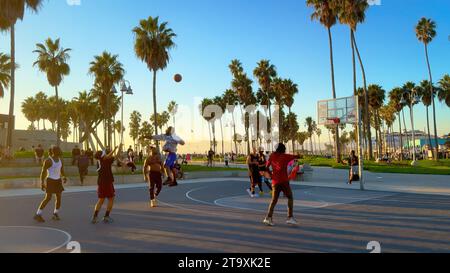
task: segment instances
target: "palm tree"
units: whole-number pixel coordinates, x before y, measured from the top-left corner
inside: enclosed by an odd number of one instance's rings
[[[142,120],[142,115],[137,111],[133,111],[130,116],[129,128],[130,128],[129,134],[132,139],[133,139],[133,143],[136,150],[136,145],[137,145],[136,141],[138,140],[139,136],[140,125]]]
[[[401,117],[401,113],[404,107],[404,105],[400,103],[403,92],[402,88],[397,87],[397,88],[392,89],[389,94],[389,98],[390,100],[389,104],[393,105],[398,115],[399,125],[400,146],[400,161],[404,160],[403,159],[403,137],[402,132]]]
[[[308,137],[310,140],[310,147],[312,155],[314,153],[312,139],[314,131],[314,122],[312,118],[313,117],[307,117],[305,122],[305,126],[307,129]]]
[[[31,126],[35,128],[34,124],[38,119],[38,114],[37,107],[38,107],[36,99],[33,97],[29,97],[25,99],[22,104],[22,112],[27,120],[31,122]]]
[[[70,67],[67,63],[70,57],[69,53],[71,49],[66,49],[61,47],[59,38],[54,41],[50,37],[42,44],[40,43],[36,44],[37,49],[33,52],[38,54],[38,59],[32,66],[37,66],[39,70],[47,75],[47,79],[50,85],[55,88],[56,101],[60,101],[59,100],[58,88],[62,81],[64,77],[70,74]],[[59,147],[60,141],[60,129],[59,110],[60,109],[56,108],[57,132],[57,144]],[[56,105],[58,108],[58,103]]]
[[[374,118],[376,138],[378,147],[378,156],[381,156],[382,152],[382,141],[381,132],[380,115],[379,111],[382,106],[383,106],[385,100],[386,94],[385,96],[386,91],[379,85],[374,84],[370,85],[369,85],[368,89],[369,99],[369,105]]]
[[[428,140],[428,144],[430,148],[432,147],[431,134],[430,130],[429,115],[429,107],[431,106],[432,102],[431,93],[429,92],[429,88],[430,84],[428,80],[423,80],[418,88],[419,92],[419,96],[421,97],[422,101],[422,102],[426,108],[427,129]],[[438,88],[433,87],[435,94],[437,89]]]
[[[283,91],[283,95],[284,99],[283,100],[285,104],[288,108],[288,116],[292,116],[292,107],[294,103],[294,96],[299,92],[297,84],[293,83],[293,81],[289,79],[285,80],[284,85],[285,89]],[[299,130],[294,128],[295,124],[291,121],[296,121],[296,119],[288,119],[289,123],[287,123],[291,129],[288,131],[293,132],[298,132],[296,131]],[[294,144],[295,140],[293,136],[292,139],[292,146],[294,149]]]
[[[41,119],[42,120],[43,128],[43,130],[46,130],[45,121],[47,117],[47,113],[45,110],[45,105],[46,105],[48,101],[48,97],[47,96],[44,92],[40,91],[35,96],[36,102],[37,100],[37,105],[39,106],[37,110],[39,119],[38,120],[38,130],[40,127],[39,123]]]
[[[447,74],[443,76],[443,78],[439,81],[439,85],[440,87],[438,93],[438,95],[439,101],[444,102],[445,102],[448,107],[450,107],[450,76]]]
[[[370,119],[367,85],[366,75],[365,70],[359,50],[357,44],[356,40],[355,33],[357,29],[357,25],[364,22],[365,18],[365,13],[369,6],[367,0],[342,0],[334,2],[338,5],[333,6],[337,9],[339,21],[343,24],[348,25],[350,28],[351,41],[353,56],[354,91],[356,96],[356,80],[355,57],[355,52],[357,56],[360,64],[363,78],[364,98],[364,121],[366,128],[366,132],[368,140],[368,146],[369,158],[372,158],[373,151],[372,146]]]
[[[113,55],[105,51],[100,55],[94,56],[94,61],[90,62],[89,74],[95,76],[95,82],[94,93],[98,98],[103,111],[105,123],[106,124],[105,129],[107,135],[107,139],[105,139],[105,144],[111,147],[113,130],[111,122],[111,119],[119,109],[118,108],[118,103],[117,96],[113,92],[113,86],[121,81],[125,73],[122,63],[119,62],[118,55]]]
[[[430,19],[424,17],[421,18],[416,27],[416,35],[418,40],[424,44],[426,59],[429,75],[429,80],[430,86],[429,86],[433,111],[434,130],[435,138],[435,142],[436,152],[434,156],[435,160],[438,160],[439,145],[438,140],[437,127],[436,114],[435,99],[435,95],[433,85],[433,80],[429,58],[428,51],[428,46],[432,41],[436,35],[436,23]]]
[[[240,106],[245,108],[252,105],[256,105],[257,99],[252,88],[253,81],[248,78],[247,74],[243,72],[242,66],[238,60],[233,60],[229,67],[232,74],[233,74],[232,87],[234,91],[239,99]],[[243,116],[245,127],[247,143],[247,153],[250,154],[250,137],[249,133],[250,121],[250,114],[246,112]]]
[[[176,125],[176,116],[175,118],[178,109],[178,105],[175,101],[171,101],[168,106],[168,111],[172,117],[173,119],[173,126],[175,129]]]
[[[226,110],[226,107],[227,105],[224,99],[220,96],[217,96],[213,98],[213,104],[219,106],[222,112],[220,116],[218,118],[220,123],[221,133],[222,151],[222,157],[224,156],[225,152],[224,143],[223,124],[223,114]]]
[[[271,64],[269,60],[261,60],[257,65],[253,72],[253,74],[258,80],[261,89],[258,96],[258,100],[261,104],[267,106],[269,119],[269,124],[273,123],[272,122],[271,103],[273,96],[273,92],[271,84],[273,80],[277,75],[276,68],[273,64]],[[269,128],[269,132],[271,132],[271,128]]]
[[[137,57],[146,64],[148,68],[153,74],[153,105],[154,115],[157,116],[157,106],[156,83],[156,78],[158,70],[163,70],[167,67],[170,58],[169,51],[175,47],[174,39],[176,35],[171,28],[168,28],[168,22],[159,23],[159,17],[150,17],[146,20],[141,20],[139,26],[134,28],[133,31],[136,37],[134,49]],[[155,124],[155,134],[158,135],[158,124]]]
[[[210,106],[213,105],[213,100],[212,100],[208,98],[205,98],[201,101],[200,106],[200,113],[203,118],[207,121],[208,125],[208,130],[210,137],[210,149],[214,151],[215,152],[216,151],[216,147],[215,145],[216,141],[215,134],[215,113],[211,113],[211,115],[209,116],[205,115],[205,109]],[[212,130],[212,135],[211,133]]]
[[[319,152],[321,154],[322,154],[321,147],[321,143],[320,138],[322,134],[322,131],[318,126],[315,131],[316,134],[318,138]]]
[[[15,52],[15,25],[18,20],[23,20],[26,7],[34,12],[37,12],[41,6],[44,0],[0,0],[0,31],[9,29],[10,33],[11,47],[11,63],[14,64],[16,63]],[[15,91],[15,71],[18,67],[14,65],[10,67],[11,71],[10,76],[10,96],[9,115],[8,124],[13,124],[14,111]],[[7,141],[7,146],[10,147],[12,146],[12,136],[13,126],[8,126]]]
[[[3,98],[5,93],[4,90],[8,89],[11,82],[11,73],[10,75],[11,69],[11,64],[12,64],[10,56],[6,54],[2,53],[0,53],[0,98]]]
[[[79,92],[78,97],[73,98],[73,104],[76,112],[78,116],[79,122],[81,128],[79,129],[85,134],[80,138],[80,142],[86,142],[86,147],[89,145],[90,137],[94,131],[94,124],[101,120],[101,112],[99,109],[98,104],[95,100],[94,96],[86,91],[81,91],[83,92]],[[91,142],[92,149],[96,149]],[[94,134],[96,138],[98,137]]]
[[[235,107],[238,103],[238,101],[239,99],[234,91],[230,89],[227,89],[224,93],[222,97],[225,104],[230,106],[232,106],[227,109],[231,114],[232,115],[232,119],[233,135],[236,135],[236,125],[234,111],[235,113]],[[234,146],[235,144],[235,148],[236,154],[238,149],[238,148],[236,139],[234,138],[233,137]]]
[[[331,28],[337,23],[337,10],[332,0],[307,0],[307,5],[314,8],[314,11],[310,18],[313,20],[318,20],[323,26],[327,28],[329,41],[330,55],[331,74],[332,90],[332,94],[334,100],[337,96],[336,93],[335,77],[334,68],[333,43]],[[336,148],[335,151],[336,161],[338,164],[341,160],[341,154],[339,136],[339,129],[336,125],[335,134],[335,144]]]

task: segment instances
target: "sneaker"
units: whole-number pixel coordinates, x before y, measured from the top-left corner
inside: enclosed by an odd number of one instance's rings
[[[38,222],[39,223],[44,223],[45,221],[41,215],[35,215],[34,218],[34,220]]]
[[[260,193],[259,191],[259,196],[262,197],[264,196],[264,192],[262,190]]]
[[[92,224],[97,224],[99,222],[98,217],[93,217],[91,221]]]
[[[155,199],[153,200],[151,200],[150,205],[152,208],[158,207],[157,206],[157,200]]]
[[[292,217],[290,218],[286,221],[286,224],[291,225],[298,225],[298,222]]]
[[[53,215],[52,220],[56,221],[60,221],[61,220],[58,214],[56,213],[54,214]]]
[[[106,215],[103,219],[103,222],[106,223],[113,223],[114,221],[111,217],[107,216]]]
[[[266,226],[274,226],[274,224],[272,218],[265,218],[263,222]]]
[[[251,191],[250,189],[247,189],[247,193],[249,194],[251,198],[254,198],[255,196]]]

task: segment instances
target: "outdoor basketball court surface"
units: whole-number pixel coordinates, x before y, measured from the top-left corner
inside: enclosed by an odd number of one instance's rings
[[[265,253],[269,252],[306,253],[312,252],[341,253],[368,253],[367,244],[372,241],[380,242],[382,252],[450,252],[450,198],[446,196],[366,191],[293,185],[295,200],[295,214],[300,226],[292,227],[285,225],[287,200],[281,199],[274,219],[276,227],[266,227],[262,223],[269,201],[269,196],[252,199],[245,192],[249,181],[237,179],[214,179],[194,180],[174,188],[164,188],[160,196],[159,208],[149,208],[148,191],[144,184],[122,187],[117,190],[117,202],[112,215],[115,223],[91,225],[90,219],[96,199],[95,189],[72,193],[67,193],[63,196],[62,221],[54,222],[50,219],[54,204],[49,205],[44,213],[45,224],[36,224],[32,218],[43,195],[0,197],[0,252],[69,252],[66,245],[72,241],[80,242],[81,252],[160,253]]]

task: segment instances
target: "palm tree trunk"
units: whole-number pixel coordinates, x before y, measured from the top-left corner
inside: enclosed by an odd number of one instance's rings
[[[12,148],[12,137],[13,131],[15,127],[14,113],[15,91],[15,36],[15,24],[13,24],[10,28],[11,50],[11,70],[10,99],[9,112],[8,121],[7,144],[7,145],[11,150],[13,153]]]
[[[365,111],[365,117],[364,117],[366,122],[367,132],[369,155],[369,159],[373,159],[373,152],[372,141],[371,132],[370,119],[370,115],[368,107],[368,96],[367,85],[365,69],[362,60],[356,41],[356,39],[353,30],[352,33],[353,42],[355,46],[355,50],[357,54],[361,69],[363,78],[364,95]]]
[[[430,131],[429,114],[429,106],[426,106],[426,110],[427,126],[427,131],[428,143],[429,147],[433,152],[434,153],[432,146],[431,134]]]
[[[332,83],[332,91],[333,99],[337,98],[336,92],[335,79],[334,64],[333,47],[333,43],[331,29],[330,27],[327,28],[328,32],[329,41],[330,55],[331,75]],[[341,162],[341,151],[339,143],[339,127],[340,126],[336,125],[335,144],[335,152],[336,162],[339,163]]]
[[[56,128],[57,136],[56,145],[59,146],[60,146],[60,121],[59,104],[59,99],[58,86],[55,86],[55,90],[56,104],[56,115],[57,121]]]
[[[221,133],[222,145],[222,158],[224,158],[225,152],[224,134],[223,133],[223,123],[221,118],[220,120]]]
[[[403,122],[404,126],[404,130],[406,134],[407,146],[409,152],[410,149],[409,137],[408,133],[406,123],[405,115],[403,109],[402,110]]]
[[[403,161],[403,139],[402,130],[401,115],[399,110],[398,114],[399,118],[399,132],[400,136],[399,134],[400,142],[400,161]]]
[[[155,121],[155,135],[158,135],[158,128],[157,111],[157,102],[156,87],[156,83],[157,71],[155,70],[153,70],[153,106]],[[156,141],[156,145],[158,148],[159,150],[159,141]]]
[[[235,123],[234,108],[232,114],[233,125],[233,129],[234,133],[233,136],[233,140],[235,147],[235,151],[237,155],[238,153],[238,147],[236,137],[236,127]]]
[[[425,51],[427,64],[428,68],[430,85],[430,90],[432,103],[433,113],[434,130],[435,138],[435,143],[436,151],[434,157],[435,160],[437,161],[439,157],[439,146],[437,128],[436,111],[435,102],[435,98],[433,84],[433,80],[431,68],[429,60],[428,50],[428,46],[425,42]]]

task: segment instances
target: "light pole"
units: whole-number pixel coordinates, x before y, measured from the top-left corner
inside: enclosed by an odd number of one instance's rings
[[[411,89],[409,93],[408,90],[405,90],[402,95],[402,98],[400,102],[402,104],[407,104],[408,102],[406,98],[409,98],[409,103],[411,124],[412,130],[412,150],[413,160],[411,164],[413,167],[417,166],[416,155],[415,131],[414,124],[414,120],[413,109],[414,105],[418,103],[420,99],[418,95],[418,90],[415,88]]]
[[[121,80],[119,84],[120,84],[121,98],[121,123],[120,134],[121,132],[120,140],[120,144],[124,145],[124,139],[123,135],[124,131],[124,124],[123,126],[124,118],[124,94],[131,95],[133,95],[133,90],[132,90],[130,82],[126,80]],[[114,86],[112,90],[116,90]],[[118,92],[116,91],[115,91],[116,93]]]

